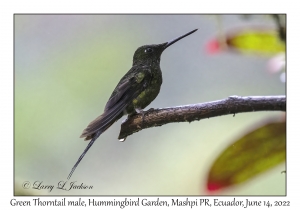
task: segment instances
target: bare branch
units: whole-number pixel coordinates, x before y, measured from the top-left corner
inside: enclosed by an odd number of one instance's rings
[[[168,123],[181,122],[191,122],[197,120],[219,116],[240,113],[244,112],[261,111],[286,111],[286,96],[251,96],[245,97],[233,96],[228,97],[230,98],[210,102],[180,106],[165,108],[155,109],[151,109],[144,113],[144,118],[142,114],[135,114],[128,118],[121,126],[121,130],[118,139],[124,139],[128,136],[143,129],[153,127],[160,126]]]

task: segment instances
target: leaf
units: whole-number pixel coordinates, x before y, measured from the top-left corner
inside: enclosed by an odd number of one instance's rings
[[[239,51],[243,53],[253,53],[266,54],[273,55],[281,52],[285,52],[285,43],[281,41],[277,31],[275,30],[252,29],[244,29],[231,34],[226,36],[226,43],[228,47]]]
[[[256,129],[241,138],[225,149],[213,164],[209,172],[207,183],[207,190],[212,191],[242,183],[256,176],[285,161],[286,155],[286,122],[272,122]]]

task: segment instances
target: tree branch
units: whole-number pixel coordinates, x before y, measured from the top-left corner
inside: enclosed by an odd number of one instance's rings
[[[197,120],[219,116],[240,113],[244,112],[263,111],[286,111],[286,96],[251,96],[245,97],[235,96],[231,96],[225,99],[210,102],[181,106],[165,108],[155,109],[151,109],[145,112],[144,115],[140,114],[135,114],[129,117],[121,126],[121,130],[118,139],[124,139],[128,136],[143,129],[153,127],[160,126],[168,123],[181,122],[191,122]]]

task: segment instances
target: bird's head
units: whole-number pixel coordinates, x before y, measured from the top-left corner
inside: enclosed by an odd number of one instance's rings
[[[192,31],[175,39],[171,41],[160,44],[145,45],[138,48],[135,52],[133,58],[133,65],[135,65],[141,63],[145,63],[145,64],[157,62],[158,63],[160,62],[160,58],[163,51],[170,46],[176,42],[189,35],[193,33],[199,29],[196,29]]]

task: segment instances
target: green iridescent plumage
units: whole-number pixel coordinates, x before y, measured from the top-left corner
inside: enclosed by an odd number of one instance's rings
[[[98,137],[116,121],[126,114],[132,114],[136,112],[139,112],[146,107],[156,98],[159,93],[162,82],[162,73],[160,67],[160,60],[162,52],[168,47],[183,38],[197,31],[196,29],[169,42],[161,44],[147,45],[142,46],[137,49],[133,57],[133,66],[121,79],[114,90],[105,107],[103,114],[98,117],[89,124],[80,137],[85,138],[85,140],[91,140],[86,148],[73,167],[67,179],[71,177],[74,171],[84,156]]]

